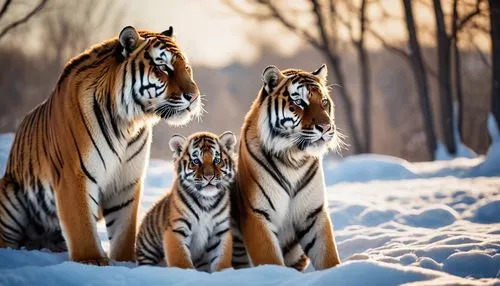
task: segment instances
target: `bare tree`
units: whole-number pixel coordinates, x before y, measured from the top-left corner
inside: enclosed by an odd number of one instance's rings
[[[491,102],[491,111],[494,116],[496,120],[497,126],[500,127],[500,1],[496,0],[488,0],[490,9],[491,41],[492,49],[491,47],[492,61],[492,79]]]
[[[420,44],[418,40],[416,24],[415,23],[413,9],[411,0],[402,0],[404,8],[405,19],[408,35],[408,41],[410,52],[409,57],[413,73],[417,83],[417,86],[422,113],[424,121],[424,130],[426,134],[427,144],[427,148],[431,158],[434,158],[436,147],[436,137],[433,122],[433,118],[430,100],[429,97],[429,90],[426,71],[424,66],[424,62],[421,51]]]
[[[265,0],[251,0],[247,1],[257,8],[258,12],[247,12],[231,0],[224,0],[228,6],[242,15],[261,20],[272,20],[280,23],[289,30],[308,42],[313,47],[323,54],[332,68],[334,77],[337,83],[341,86],[339,94],[343,104],[346,118],[352,141],[352,149],[354,153],[360,153],[364,151],[363,145],[360,140],[355,118],[351,96],[345,86],[345,76],[342,67],[342,61],[336,43],[338,39],[336,32],[335,26],[337,18],[337,11],[334,0],[330,0],[327,5],[323,5],[317,0],[311,0],[312,7],[308,15],[315,20],[315,28],[320,36],[316,36],[307,29],[298,25],[296,21],[291,20],[285,5],[277,5],[275,1]]]
[[[12,30],[17,27],[28,22],[33,16],[41,11],[46,5],[48,1],[49,0],[41,0],[36,6],[25,14],[25,15],[18,19],[14,20],[0,29],[0,40]],[[12,5],[12,0],[6,0],[3,5],[0,9],[0,19],[1,19],[5,16]]]
[[[372,128],[371,124],[372,120],[372,109],[371,104],[372,100],[372,92],[370,74],[371,76],[371,69],[368,54],[365,45],[366,34],[368,21],[366,13],[369,0],[361,0],[361,3],[359,7],[355,7],[350,0],[344,1],[344,2],[350,12],[354,14],[353,20],[358,21],[359,30],[358,33],[358,37],[355,36],[353,25],[349,19],[343,19],[338,15],[337,15],[340,22],[347,27],[351,41],[357,52],[360,76],[361,80],[362,97],[362,122],[364,145],[364,152],[370,153],[372,148],[371,146]]]
[[[443,12],[441,0],[433,0],[434,11],[436,23],[436,39],[438,52],[437,54],[439,66],[438,69],[438,76],[440,97],[441,125],[445,143],[447,149],[450,154],[456,154],[456,146],[453,125],[454,118],[453,113],[453,102],[451,76],[451,53],[453,49],[454,72],[456,96],[458,104],[458,130],[461,135],[463,115],[463,105],[462,82],[460,72],[460,53],[458,45],[459,33],[465,26],[477,16],[481,14],[481,4],[482,0],[476,0],[473,10],[468,13],[462,18],[460,18],[458,7],[458,0],[453,0],[452,5],[451,34],[448,34],[445,22],[446,15]]]

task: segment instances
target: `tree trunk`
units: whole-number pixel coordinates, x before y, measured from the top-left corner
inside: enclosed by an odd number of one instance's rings
[[[496,120],[497,126],[500,127],[500,1],[496,0],[489,0],[490,13],[491,33],[491,40],[492,46],[491,50],[492,58],[492,79],[491,102],[491,111],[493,115]]]
[[[409,45],[411,51],[410,55],[412,70],[414,74],[417,85],[421,110],[424,122],[424,129],[426,136],[428,153],[432,159],[434,159],[436,147],[436,138],[433,123],[433,118],[429,96],[427,79],[419,43],[417,37],[416,27],[413,15],[412,4],[412,0],[402,0],[403,2],[407,28]]]
[[[361,81],[362,85],[362,116],[364,136],[363,135],[364,143],[364,152],[369,153],[371,152],[371,132],[372,128],[371,123],[371,99],[370,66],[369,59],[365,48],[364,43],[366,24],[366,12],[367,0],[362,0],[360,9],[359,14],[360,12],[360,36],[359,40],[355,45],[357,50],[360,72]]]
[[[457,6],[458,4],[458,0],[454,0],[453,3],[452,28],[452,32],[453,44],[452,46],[454,59],[453,58],[454,66],[454,70],[455,88],[457,104],[457,128],[460,141],[464,143],[463,132],[463,121],[464,105],[463,98],[462,79],[461,72],[460,51],[458,47],[458,40],[459,40],[457,27],[459,18]]]
[[[436,37],[438,52],[438,61],[439,65],[438,70],[440,102],[441,124],[442,132],[444,139],[445,145],[449,154],[454,155],[456,154],[456,144],[454,139],[453,120],[453,102],[451,86],[450,55],[450,40],[447,33],[444,21],[444,17],[441,5],[441,0],[433,0],[436,24]]]
[[[327,34],[326,23],[322,13],[321,6],[318,1],[312,1],[314,13],[316,15],[317,25],[324,47],[320,50],[326,57],[332,66],[334,76],[341,86],[340,93],[341,98],[344,103],[347,122],[352,137],[353,153],[363,153],[363,148],[360,141],[358,131],[355,120],[351,99],[345,86],[345,78],[341,66],[341,60],[338,54],[334,43],[332,43],[332,38]],[[330,8],[331,17],[335,17],[336,12],[334,4],[328,8]]]
[[[333,74],[342,88],[339,88],[340,96],[344,104],[344,110],[343,110],[346,115],[347,122],[352,138],[352,142],[353,152],[357,154],[363,152],[363,148],[359,139],[357,126],[354,118],[354,114],[352,104],[346,88],[344,84],[345,81],[343,72],[341,68],[341,63],[339,58],[332,54],[327,54],[327,57],[330,63],[333,68]]]

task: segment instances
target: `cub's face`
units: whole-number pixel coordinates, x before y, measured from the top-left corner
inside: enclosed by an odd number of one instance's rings
[[[193,72],[185,56],[177,45],[173,36],[173,27],[162,33],[155,33],[142,31],[138,33],[133,27],[125,27],[120,34],[120,42],[123,48],[122,52],[126,59],[123,74],[123,89],[130,92],[129,102],[138,108],[137,113],[157,116],[162,118],[172,125],[181,125],[190,121],[192,117],[201,115],[202,106],[199,90],[193,78]]]
[[[211,197],[226,189],[233,182],[235,175],[234,149],[236,142],[236,137],[230,132],[226,132],[217,137],[214,133],[202,132],[193,134],[187,139],[179,135],[173,136],[170,141],[170,147],[173,151],[180,183],[187,189],[204,197]]]
[[[263,75],[264,86],[259,96],[260,103],[259,124],[261,142],[270,152],[278,154],[292,149],[306,152],[312,155],[319,155],[325,152],[335,141],[336,128],[334,118],[334,104],[326,86],[327,68],[324,64],[317,70],[311,73],[300,70],[287,70],[281,71],[272,65],[265,69]]]

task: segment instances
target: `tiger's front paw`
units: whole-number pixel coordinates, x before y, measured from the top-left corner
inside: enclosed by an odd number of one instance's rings
[[[101,266],[106,266],[110,265],[110,260],[106,257],[101,257],[103,258],[96,259],[80,260],[76,260],[76,262],[83,263],[83,264]]]

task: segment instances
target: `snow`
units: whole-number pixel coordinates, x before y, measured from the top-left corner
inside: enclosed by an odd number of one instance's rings
[[[54,253],[39,251],[0,249],[0,285],[36,285],[40,284],[59,285],[188,285],[199,283],[208,285],[401,285],[500,285],[500,192],[500,173],[493,162],[500,162],[500,147],[497,139],[486,156],[420,163],[411,163],[398,158],[369,154],[349,157],[340,162],[325,162],[328,207],[333,222],[342,265],[325,271],[314,271],[310,268],[305,274],[284,267],[266,266],[240,270],[229,269],[222,272],[211,274],[189,270],[145,266],[137,267],[132,263],[113,262],[113,266],[103,267],[84,265],[68,261],[67,253]],[[172,170],[171,162],[159,160],[150,160],[140,211],[140,218],[172,183]],[[0,135],[0,172],[4,170],[13,134]],[[109,249],[104,223],[100,222],[97,228],[105,249]]]

